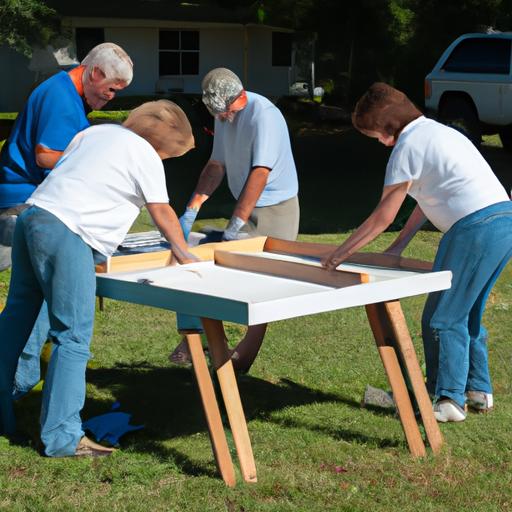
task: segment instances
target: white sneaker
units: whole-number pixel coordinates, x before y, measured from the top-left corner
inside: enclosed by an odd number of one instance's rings
[[[463,408],[459,406],[456,402],[449,398],[443,398],[435,403],[433,407],[435,417],[438,422],[460,422],[466,420],[466,414]]]
[[[486,413],[493,409],[493,394],[487,393],[480,391],[466,391],[466,403],[469,408],[476,412]]]

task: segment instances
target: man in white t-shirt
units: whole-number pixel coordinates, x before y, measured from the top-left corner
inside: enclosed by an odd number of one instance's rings
[[[84,436],[80,416],[85,398],[85,374],[93,328],[96,290],[94,264],[95,256],[109,257],[122,241],[143,206],[147,208],[155,223],[171,244],[173,253],[179,262],[196,260],[188,251],[176,214],[169,205],[162,159],[183,155],[194,146],[191,127],[183,111],[172,102],[160,100],[142,105],[131,113],[124,125],[102,125],[89,128],[75,136],[52,172],[26,202],[30,205],[19,217],[14,235],[12,276],[6,306],[0,318],[0,435],[13,435],[16,426],[12,403],[12,385],[18,358],[30,334],[43,300],[47,301],[50,320],[49,336],[54,345],[43,389],[41,420],[41,437],[46,455],[53,457],[80,455],[104,455],[113,451],[95,444]]]
[[[277,107],[261,95],[245,91],[237,75],[225,68],[216,68],[208,73],[202,81],[203,102],[215,119],[213,154],[200,175],[196,188],[180,221],[186,238],[202,205],[218,187],[226,174],[229,189],[237,202],[228,225],[220,236],[215,231],[200,243],[224,240],[233,240],[241,236],[268,236],[288,240],[296,240],[299,226],[298,180],[286,121]],[[233,363],[236,369],[247,372],[257,355],[265,334],[266,324],[249,327],[246,336],[233,352]],[[182,342],[171,356],[171,361],[180,363],[189,360],[186,344]],[[178,327],[184,330],[201,326],[189,317],[178,316]]]
[[[383,144],[393,148],[387,167],[381,201],[365,222],[338,248],[321,262],[329,269],[336,268],[342,261],[375,238],[391,224],[407,194],[416,199],[417,205],[400,234],[386,252],[399,256],[427,218],[443,233],[433,266],[433,271],[450,270],[453,275],[451,289],[430,294],[423,313],[422,324],[428,391],[436,397],[434,412],[438,422],[462,421],[466,418],[465,405],[479,413],[493,409],[492,385],[488,367],[487,332],[481,321],[486,301],[497,278],[512,255],[512,202],[485,160],[472,143],[460,132],[424,117],[403,93],[383,83],[375,83],[358,102],[352,117],[354,126],[364,134],[377,139]]]

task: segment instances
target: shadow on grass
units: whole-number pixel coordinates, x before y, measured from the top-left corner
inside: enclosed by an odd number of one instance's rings
[[[172,438],[192,435],[207,429],[202,407],[194,375],[191,369],[176,367],[163,368],[142,363],[134,365],[124,365],[106,369],[87,369],[87,381],[100,390],[109,390],[121,404],[121,410],[129,412],[133,415],[132,424],[145,424],[145,430],[123,438],[123,447],[128,450],[149,453],[159,460],[172,460],[185,474],[213,476],[217,474],[213,462],[206,464],[195,461],[180,451],[166,446],[163,442]],[[248,375],[238,377],[239,386],[247,419],[257,419],[282,425],[286,427],[303,428],[329,436],[335,439],[385,447],[398,445],[389,439],[379,439],[346,429],[326,428],[314,423],[298,422],[294,420],[272,418],[271,413],[289,407],[323,403],[338,403],[360,410],[360,403],[332,393],[327,393],[301,385],[286,379],[273,383]],[[107,412],[111,403],[89,397],[82,415],[86,418]],[[223,412],[224,425],[228,425],[227,418]],[[385,411],[377,411],[378,414],[391,414]],[[217,398],[221,396],[217,387]]]

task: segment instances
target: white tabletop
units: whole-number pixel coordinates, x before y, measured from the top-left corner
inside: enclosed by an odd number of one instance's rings
[[[339,309],[392,300],[447,289],[451,284],[451,272],[415,272],[356,265],[340,265],[339,269],[362,272],[369,274],[370,282],[339,288],[314,284],[296,279],[289,279],[222,267],[209,261],[178,266],[121,273],[97,274],[98,295],[131,302],[159,307],[187,314],[235,322],[247,325],[252,325]],[[320,265],[315,259],[264,253],[256,253],[262,257],[296,262],[316,266]]]

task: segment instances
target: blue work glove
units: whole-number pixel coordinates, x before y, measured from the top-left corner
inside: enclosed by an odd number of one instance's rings
[[[245,221],[240,218],[234,215],[230,220],[226,228],[223,233],[222,240],[226,241],[237,240],[238,238],[239,232],[244,225],[245,225]]]
[[[222,231],[211,231],[211,232],[207,234],[204,238],[200,239],[199,244],[200,245],[210,243],[220,242],[223,241],[223,236],[224,232]]]
[[[197,216],[199,210],[195,208],[187,207],[185,212],[179,219],[180,224],[183,231],[184,237],[187,242],[189,236],[192,229],[193,224]]]

